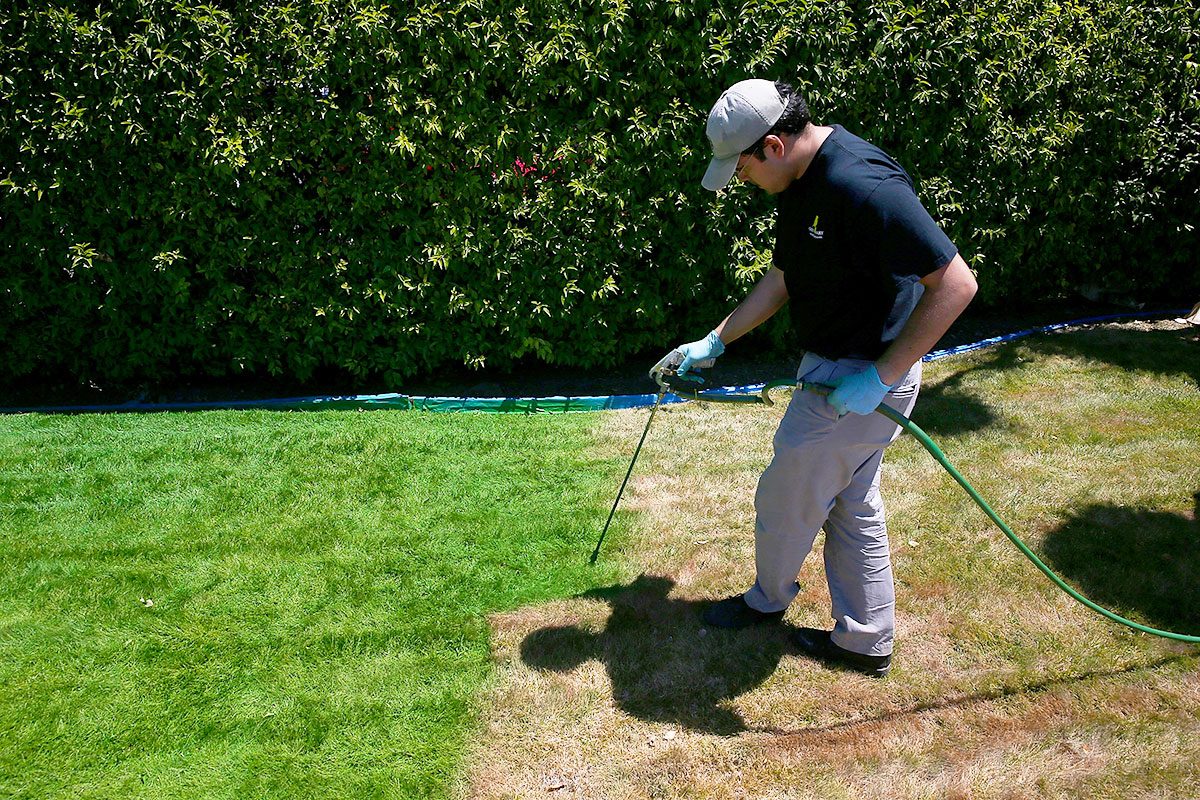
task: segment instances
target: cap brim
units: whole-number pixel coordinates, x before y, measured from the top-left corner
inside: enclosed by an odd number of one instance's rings
[[[740,154],[736,154],[725,158],[713,157],[702,180],[702,186],[711,191],[717,191],[724,188],[730,181],[734,174]]]

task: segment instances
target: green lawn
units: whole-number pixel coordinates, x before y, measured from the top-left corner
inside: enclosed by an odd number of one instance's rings
[[[476,692],[489,671],[487,613],[577,592],[612,579],[613,572],[586,564],[623,464],[587,455],[589,416],[434,415],[398,412],[218,413],[135,416],[0,417],[0,796],[17,798],[88,797],[443,797],[459,763]]]

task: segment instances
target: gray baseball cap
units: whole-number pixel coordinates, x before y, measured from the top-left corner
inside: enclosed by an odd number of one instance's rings
[[[770,80],[750,79],[735,84],[724,92],[710,111],[707,122],[706,133],[713,150],[713,156],[702,181],[702,187],[715,192],[726,186],[734,174],[738,160],[743,151],[754,145],[778,120],[784,113],[785,103]]]

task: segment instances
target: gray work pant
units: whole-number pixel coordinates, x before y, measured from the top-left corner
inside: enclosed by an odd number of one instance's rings
[[[774,437],[774,457],[760,479],[755,499],[756,516],[755,535],[756,583],[744,596],[749,607],[766,612],[784,610],[798,594],[797,576],[822,526],[826,533],[824,558],[832,605],[833,641],[850,652],[885,656],[893,651],[895,597],[884,507],[879,488],[883,449],[900,435],[901,428],[880,414],[838,416],[823,396],[797,390]],[[820,384],[865,368],[872,362],[849,359],[831,361],[809,353],[801,362],[798,380]],[[908,417],[920,391],[921,363],[917,363],[883,401]]]

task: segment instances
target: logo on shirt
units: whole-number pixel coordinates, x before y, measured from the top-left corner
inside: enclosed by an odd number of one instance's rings
[[[819,215],[816,215],[811,226],[808,228],[808,232],[811,237],[818,240],[823,239],[825,233],[819,226]]]

